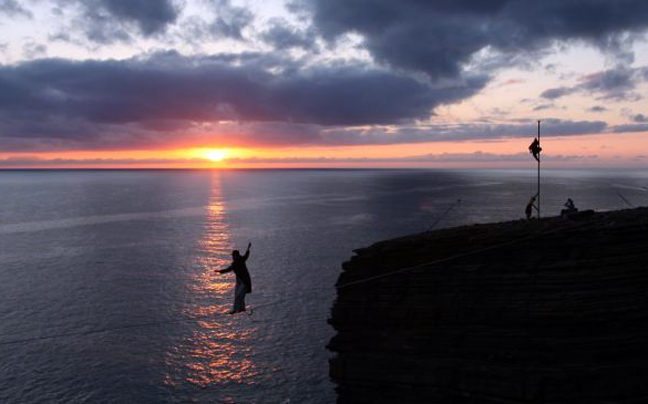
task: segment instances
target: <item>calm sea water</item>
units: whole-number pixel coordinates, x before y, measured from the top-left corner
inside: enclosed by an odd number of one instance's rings
[[[381,240],[437,227],[522,218],[526,202],[535,191],[535,171],[0,171],[0,403],[332,403],[335,399],[334,385],[328,380],[328,353],[325,347],[334,332],[326,322],[335,293],[334,285],[342,262],[350,257],[353,249]],[[542,213],[556,216],[568,196],[581,208],[607,210],[648,204],[648,172],[589,172],[563,171],[544,174]],[[224,314],[231,308],[234,277],[213,272],[229,264],[232,248],[244,249],[250,240],[253,244],[249,266],[255,288],[247,303],[255,308],[253,316]]]

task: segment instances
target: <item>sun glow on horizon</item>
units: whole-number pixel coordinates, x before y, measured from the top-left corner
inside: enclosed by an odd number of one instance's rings
[[[308,147],[266,147],[251,145],[247,147],[221,147],[209,145],[151,150],[91,150],[20,154],[0,151],[0,169],[31,168],[75,169],[94,168],[98,169],[179,168],[203,169],[276,168],[491,168],[519,168],[528,166],[528,145],[533,137],[501,139],[478,142],[455,142],[451,141],[405,144]],[[639,132],[612,134],[605,133],[579,136],[548,136],[543,138],[543,151],[548,158],[544,168],[604,167],[645,167],[648,145],[642,138],[643,134]]]
[[[228,155],[229,154],[225,151],[220,149],[210,149],[205,152],[205,157],[209,160],[215,162],[220,162],[226,159]]]
[[[190,158],[202,160],[207,163],[225,163],[228,159],[237,158],[241,156],[242,152],[238,149],[220,148],[200,147],[202,148],[185,149],[179,152],[187,158]]]

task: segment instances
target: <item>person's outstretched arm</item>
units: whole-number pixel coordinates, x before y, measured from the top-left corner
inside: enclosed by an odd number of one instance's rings
[[[221,274],[229,272],[231,272],[233,269],[232,265],[231,265],[226,268],[218,270],[215,270],[215,272],[217,272]]]
[[[246,260],[247,260],[250,254],[251,243],[251,241],[248,245],[246,252],[243,256],[243,259]]]

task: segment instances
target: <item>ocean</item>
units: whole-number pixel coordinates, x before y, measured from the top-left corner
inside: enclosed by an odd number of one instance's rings
[[[535,170],[228,170],[0,171],[0,403],[334,403],[336,386],[329,381],[327,344],[334,332],[327,323],[341,265],[356,249],[382,240],[441,227],[522,219],[526,203],[536,191]],[[541,208],[543,216],[556,216],[569,196],[579,209],[612,210],[648,204],[648,171],[574,171],[543,172]],[[244,250],[249,241],[252,245],[248,266],[253,280],[253,293],[247,296],[249,314],[230,315],[235,276],[214,272],[230,264],[232,249]]]

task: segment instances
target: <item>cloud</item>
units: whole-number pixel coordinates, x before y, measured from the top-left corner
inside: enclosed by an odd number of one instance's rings
[[[168,27],[176,23],[181,13],[182,5],[178,0],[94,0],[78,1],[58,1],[56,6],[52,8],[52,13],[61,17],[70,11],[71,24],[58,32],[49,34],[50,38],[77,44],[81,43],[76,38],[76,34],[80,33],[82,37],[94,44],[101,45],[110,45],[118,42],[127,43],[135,41],[139,37],[149,38],[160,36],[166,32]]]
[[[47,46],[43,44],[30,41],[23,44],[23,54],[25,59],[32,59],[45,56],[47,53]]]
[[[617,125],[610,128],[613,133],[627,133],[644,132],[648,132],[648,124],[642,123],[638,123],[636,124],[627,124]]]
[[[492,162],[498,163],[503,162],[513,162],[528,163],[530,159],[529,153],[501,154],[477,151],[472,153],[450,153],[432,154],[409,158],[406,160],[414,162],[454,162],[469,163]],[[586,159],[593,159],[597,157],[596,155],[553,155],[549,153],[544,156],[545,160],[550,162],[561,161],[576,161]]]
[[[164,118],[169,119],[204,121],[229,120],[256,121],[284,121],[330,125],[384,124],[428,116],[431,108],[443,102],[450,102],[472,93],[481,87],[481,82],[477,81],[438,90],[432,89],[410,78],[378,70],[367,70],[358,66],[344,66],[329,68],[317,68],[281,74],[271,74],[256,63],[234,66],[207,59],[176,58],[158,63],[155,59],[104,62],[96,61],[73,62],[51,59],[32,62],[17,68],[0,70],[8,82],[4,93],[18,101],[1,103],[4,110],[32,106],[83,118],[96,123],[116,123],[139,122]]]
[[[60,158],[44,159],[27,155],[25,156],[17,156],[0,159],[0,167],[33,167],[56,168],[82,166],[89,167],[112,167],[145,166],[157,166],[161,167],[178,166],[189,166],[204,165],[210,162],[209,160],[196,158],[184,159],[140,159],[118,158],[80,159],[70,159]]]
[[[222,147],[289,147],[328,146],[409,144],[452,141],[475,142],[515,138],[530,139],[536,134],[534,121],[516,121],[506,124],[452,124],[423,125],[417,124],[394,126],[390,125],[346,126],[340,125],[328,126],[312,123],[252,121],[231,121],[195,122],[190,119],[150,119],[143,122],[93,122],[77,117],[44,117],[33,114],[24,114],[19,118],[8,114],[0,122],[0,149],[8,151],[38,151],[99,149],[103,150],[136,149],[201,146],[208,144],[218,144]],[[600,121],[567,121],[555,119],[543,120],[543,136],[576,136],[607,132],[607,124]]]
[[[180,10],[171,0],[94,0],[82,3],[86,6],[86,15],[94,22],[103,22],[106,17],[111,17],[116,21],[124,21],[132,23],[136,25],[144,36],[150,36],[164,31],[167,25],[175,22],[179,14]]]
[[[554,104],[542,104],[533,108],[533,111],[540,111],[545,110],[552,109],[556,107]]]
[[[204,49],[204,44],[211,44],[215,41],[226,40],[231,40],[244,43],[250,41],[245,35],[245,30],[249,27],[253,25],[255,18],[254,14],[247,8],[235,6],[228,0],[204,0],[213,16],[208,12],[206,16],[198,15],[191,15],[182,19],[178,25],[177,29],[171,31],[168,39],[175,39],[175,42],[182,45],[188,45],[197,50]]]
[[[21,17],[30,19],[33,18],[33,13],[21,5],[15,0],[0,0],[0,15],[5,15],[9,17]]]
[[[609,110],[606,107],[598,105],[594,106],[593,106],[587,109],[587,111],[597,113],[605,112]]]
[[[142,142],[158,133],[171,135],[181,130],[196,132],[222,121],[302,124],[328,126],[397,124],[427,118],[435,107],[460,100],[477,92],[484,86],[485,80],[477,77],[464,81],[433,87],[407,76],[354,64],[307,67],[259,54],[250,54],[188,57],[170,52],[119,61],[41,59],[10,66],[0,66],[0,137],[53,138],[74,141],[114,138],[116,143],[121,139],[138,134]]]
[[[212,143],[232,146],[359,145],[485,140],[533,136],[533,125],[528,122],[514,122],[506,124],[421,125],[419,120],[428,118],[435,107],[464,99],[482,89],[487,79],[477,77],[463,81],[448,81],[444,86],[418,81],[409,76],[356,64],[322,65],[310,67],[272,55],[249,53],[186,57],[173,51],[119,61],[41,59],[10,66],[0,66],[0,147],[6,150],[119,149],[127,148],[138,149]],[[565,136],[601,133],[608,128],[602,121],[569,121],[549,119],[544,121],[544,133],[548,136]]]
[[[270,23],[270,27],[262,33],[261,37],[263,41],[280,50],[284,50],[294,48],[300,48],[306,50],[316,50],[316,35],[313,29],[304,30],[300,30],[294,27],[290,26],[288,22],[284,19],[273,19]]]
[[[359,157],[355,158],[333,158],[329,157],[309,158],[300,157],[284,158],[240,158],[228,160],[230,164],[279,164],[321,164],[328,165],[337,163],[356,164],[360,164],[379,163],[383,164],[396,163],[403,163],[417,165],[416,163],[459,163],[464,164],[469,163],[528,163],[531,158],[528,153],[523,152],[511,154],[500,154],[478,151],[470,153],[444,153],[417,155],[400,157],[368,158]],[[586,159],[595,159],[596,155],[548,155],[544,158],[549,161],[576,161]]]
[[[375,0],[369,5],[365,0],[297,0],[303,10],[310,11],[314,25],[323,36],[331,41],[348,33],[359,33],[364,39],[364,45],[376,61],[396,68],[425,73],[433,79],[458,77],[480,52],[487,50],[500,54],[510,61],[511,56],[548,49],[557,41],[585,41],[606,49],[612,43],[622,43],[617,38],[630,32],[640,32],[648,27],[648,3],[642,0],[624,0],[617,2],[594,0],[549,0],[533,2],[518,0],[458,0],[412,1]]]
[[[582,79],[582,83],[577,86],[578,89],[592,93],[600,93],[602,99],[624,100],[634,97],[629,92],[635,88],[640,77],[638,69],[631,69],[623,67],[619,67],[586,76]]]
[[[278,52],[183,56],[174,52],[148,54],[122,60],[82,60],[45,59],[0,66],[0,145],[15,149],[148,147],[176,142],[220,141],[226,144],[300,145],[387,144],[455,140],[466,141],[528,136],[528,123],[511,122],[495,125],[418,125],[429,121],[437,107],[460,102],[483,90],[502,57],[513,66],[529,53],[555,49],[558,42],[587,41],[603,48],[630,41],[631,34],[648,28],[648,3],[637,0],[621,0],[622,4],[597,0],[551,0],[535,2],[516,0],[460,0],[412,1],[372,0],[370,8],[365,0],[296,0],[289,9],[308,13],[312,26],[291,26],[284,20],[271,20],[265,31],[257,32],[252,12],[227,0],[204,0],[216,17],[182,15],[183,3],[172,0],[93,0],[69,2],[76,13],[89,40],[99,44],[134,41],[137,37],[170,39],[181,32],[197,44],[205,38],[247,41],[252,50],[266,47],[245,36],[251,32],[276,49],[305,49],[304,59],[289,59],[288,52]],[[594,94],[602,100],[636,99],[636,85],[648,77],[648,70],[620,66],[584,77],[573,85],[546,90],[534,110],[553,108],[551,101],[575,93]],[[377,64],[327,54],[316,60],[310,58],[324,39],[333,42],[350,34],[356,35]],[[547,130],[559,137],[611,131],[603,121],[547,121]],[[521,80],[512,80],[501,85],[519,85]],[[0,1],[0,5],[19,4],[8,0]],[[44,49],[33,49],[32,56],[37,56]]]
[[[455,141],[474,142],[516,138],[531,139],[535,136],[535,121],[528,121],[499,124],[466,124],[402,126],[397,128],[387,127],[355,128],[333,128],[323,129],[315,140],[321,144],[330,145],[369,145],[410,144],[421,143]],[[607,130],[607,123],[600,121],[568,121],[556,119],[545,119],[542,125],[542,133],[544,137],[575,136],[603,133]]]
[[[539,95],[543,98],[549,99],[552,100],[560,98],[573,93],[577,90],[567,87],[557,87],[559,88],[554,88],[546,90],[542,93]]]
[[[208,31],[216,38],[230,38],[239,40],[243,40],[242,30],[250,24],[254,21],[254,16],[247,8],[232,6],[229,0],[212,0],[217,14],[216,18],[208,25]]]
[[[632,120],[637,123],[648,123],[648,118],[646,115],[642,114],[637,114],[633,116],[632,115]]]
[[[600,121],[575,121],[555,119],[546,119],[542,121],[542,136],[573,136],[602,133],[606,131],[608,126],[606,122]]]
[[[621,66],[617,66],[616,68],[610,69],[581,77],[578,84],[571,87],[561,87],[549,89],[539,95],[543,98],[552,100],[576,93],[598,94],[600,100],[614,100],[618,101],[629,100],[637,101],[641,96],[633,92],[637,85],[646,80],[644,68],[628,68]]]

